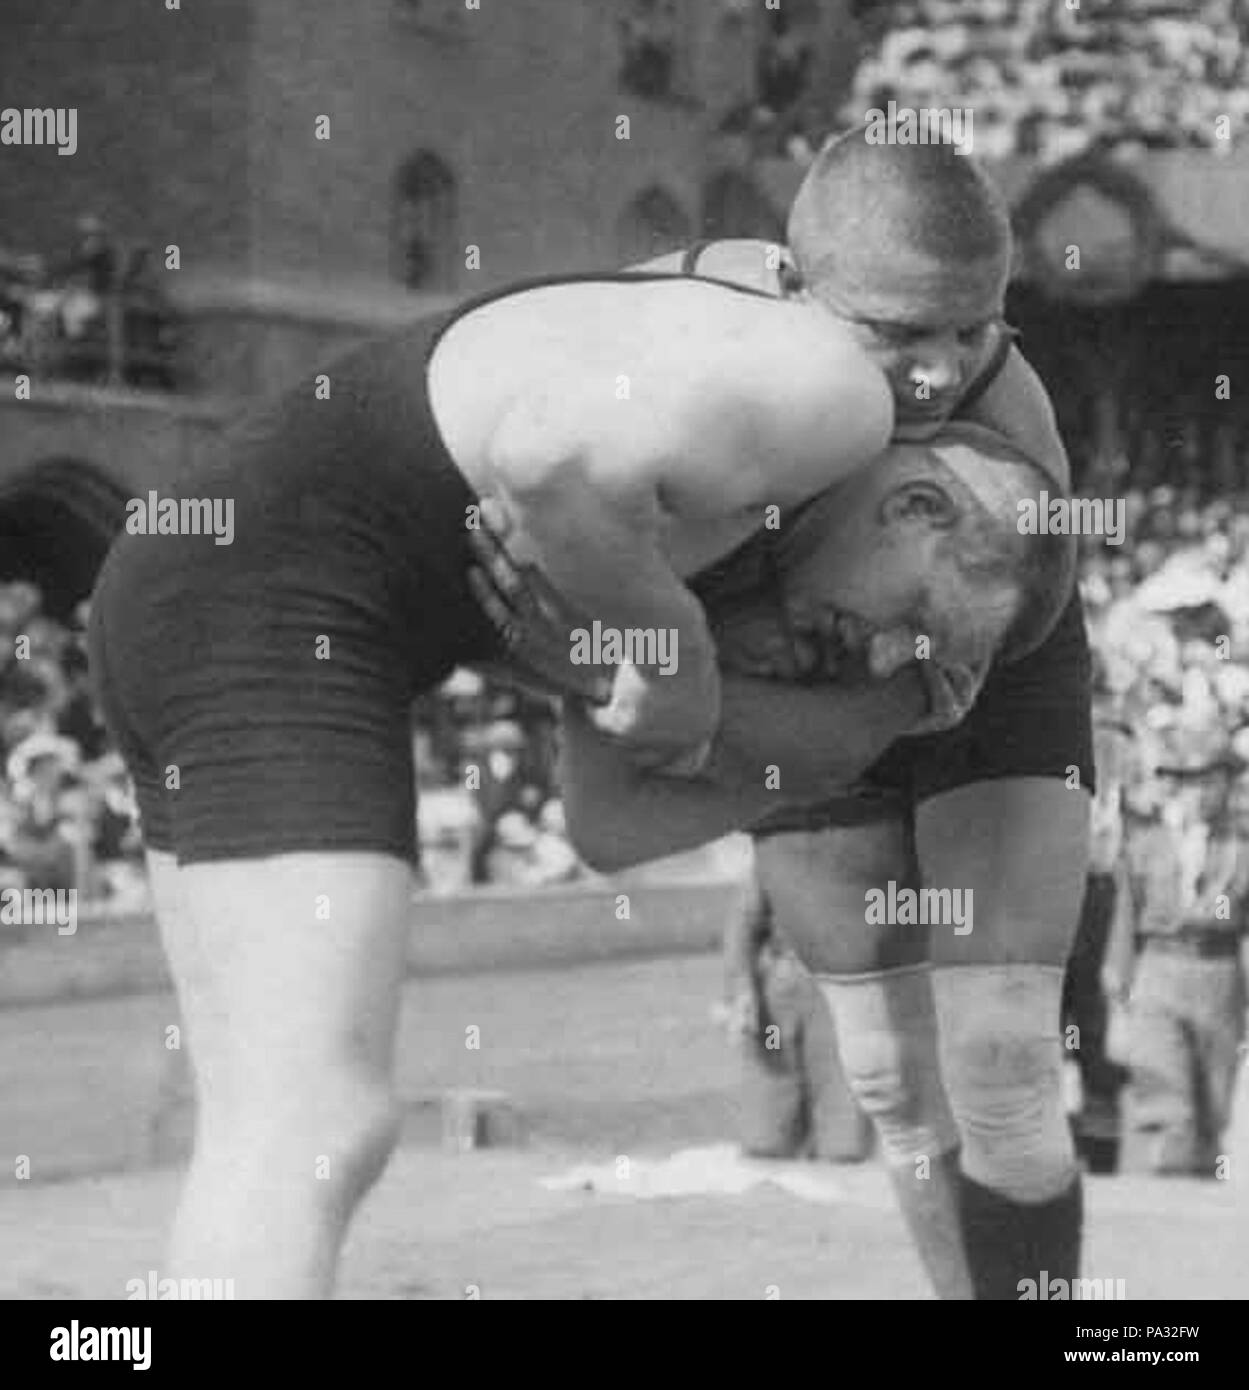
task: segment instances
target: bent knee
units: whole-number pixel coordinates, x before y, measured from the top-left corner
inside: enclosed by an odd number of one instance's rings
[[[957,1132],[941,1083],[936,1055],[936,1031],[927,971],[921,970],[884,971],[870,976],[827,978],[820,981],[834,1018],[842,1067],[847,1084],[861,1108],[876,1124],[884,1157],[893,1164],[909,1162],[918,1156],[949,1152],[957,1143]]]
[[[374,1081],[348,1076],[328,1077],[321,1073],[315,1086],[291,1087],[281,1096],[253,1096],[242,1106],[215,1104],[209,1098],[201,1116],[198,1146],[204,1156],[231,1154],[231,1164],[259,1168],[271,1175],[281,1172],[287,1182],[305,1179],[333,1197],[355,1199],[377,1179],[397,1145],[402,1124],[402,1108],[390,1089]]]
[[[1064,1106],[1062,1082],[1063,1048],[1057,1029],[1062,981],[1061,969],[1038,966],[997,966],[937,970],[933,982],[939,1020],[939,1048],[945,1085],[963,1138],[963,1171],[980,1184],[1022,1202],[1046,1201],[1065,1190],[1075,1173],[1075,1156]]]

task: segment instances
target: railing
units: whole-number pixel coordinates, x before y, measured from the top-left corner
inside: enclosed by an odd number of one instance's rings
[[[49,283],[44,275],[12,272],[0,282],[0,309],[16,322],[16,330],[0,341],[0,366],[49,379],[91,383],[115,388],[144,387],[174,392],[183,386],[183,369],[175,333],[179,320],[171,306],[147,287],[127,284],[123,270],[113,273],[113,282],[101,291],[72,283]],[[130,259],[118,248],[118,263],[126,266]],[[79,331],[72,331],[71,320],[81,315]]]

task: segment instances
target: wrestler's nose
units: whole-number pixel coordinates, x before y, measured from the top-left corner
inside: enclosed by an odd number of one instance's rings
[[[960,383],[961,369],[955,353],[939,350],[934,350],[916,356],[910,365],[909,376],[911,382],[917,386],[925,382],[930,393],[939,396],[954,390]]]
[[[887,679],[907,664],[916,659],[916,633],[907,627],[895,627],[874,633],[868,647],[868,665],[872,676],[877,679]]]

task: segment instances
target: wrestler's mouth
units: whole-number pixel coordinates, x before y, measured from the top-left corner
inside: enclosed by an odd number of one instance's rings
[[[850,611],[822,604],[811,614],[791,614],[791,624],[804,676],[812,680],[871,678],[870,660],[873,640],[881,630]]]
[[[933,429],[945,423],[951,416],[955,408],[955,402],[935,408],[898,410],[895,417],[895,428],[897,432],[913,429]]]

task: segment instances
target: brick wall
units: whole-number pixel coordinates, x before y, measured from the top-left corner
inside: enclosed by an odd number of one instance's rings
[[[236,260],[246,252],[247,222],[245,56],[250,48],[250,0],[217,0],[167,12],[159,0],[4,0],[0,54],[0,107],[76,107],[78,112],[78,149],[73,156],[61,156],[51,147],[0,146],[0,246],[14,250],[69,251],[76,217],[89,210],[105,217],[118,234],[163,245],[174,240],[195,257]]]

